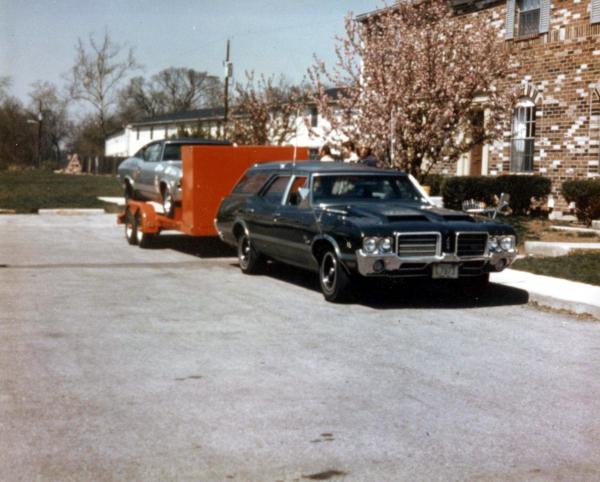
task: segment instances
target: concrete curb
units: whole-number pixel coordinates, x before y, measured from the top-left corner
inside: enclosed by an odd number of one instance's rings
[[[577,250],[600,250],[600,243],[596,242],[581,243],[565,242],[551,242],[529,241],[524,242],[524,250],[525,254],[542,256],[555,257],[567,255],[571,252]]]
[[[125,201],[124,197],[107,197],[104,196],[96,198],[104,202],[114,204],[121,206],[125,206]]]
[[[500,273],[492,273],[491,281],[527,291],[529,295],[529,301],[541,306],[556,310],[564,310],[579,315],[588,315],[600,321],[600,287],[558,278],[549,277],[512,269],[508,269]]]
[[[65,216],[78,215],[92,215],[107,214],[103,209],[39,209],[38,212],[39,215],[61,215]]]

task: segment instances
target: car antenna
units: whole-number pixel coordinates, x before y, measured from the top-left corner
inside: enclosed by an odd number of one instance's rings
[[[297,153],[298,133],[298,119],[300,114],[299,109],[298,107],[296,111],[295,128],[295,138],[293,156],[293,168],[295,168],[295,165]]]

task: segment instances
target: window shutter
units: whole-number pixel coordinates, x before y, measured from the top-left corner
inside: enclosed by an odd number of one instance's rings
[[[549,31],[550,11],[551,4],[551,0],[540,0],[540,16],[539,33],[546,33]]]
[[[591,23],[599,23],[600,21],[600,0],[591,0]]]
[[[514,32],[515,10],[515,0],[507,0],[506,28],[505,39],[512,39],[514,36]],[[596,1],[600,2],[600,0],[592,0]]]

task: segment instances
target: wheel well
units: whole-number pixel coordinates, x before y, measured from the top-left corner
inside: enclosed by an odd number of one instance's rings
[[[312,251],[313,255],[320,265],[323,255],[329,250],[335,250],[331,242],[325,239],[319,239],[313,244]]]
[[[167,186],[166,182],[162,181],[161,180],[159,187],[161,195],[162,196],[164,196],[165,192],[167,188]]]
[[[245,233],[245,229],[243,225],[241,223],[237,223],[234,227],[233,229],[233,233],[236,240],[237,240]]]

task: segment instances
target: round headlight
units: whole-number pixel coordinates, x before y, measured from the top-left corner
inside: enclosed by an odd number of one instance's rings
[[[363,244],[363,248],[366,253],[374,253],[377,249],[377,239],[373,237],[368,237],[364,239]]]
[[[492,252],[493,252],[498,250],[499,243],[498,245],[498,239],[495,237],[489,237],[488,242],[488,250]]]
[[[389,237],[385,237],[380,240],[379,247],[381,252],[384,253],[388,253],[392,251],[393,243],[393,239]]]
[[[515,241],[513,236],[506,236],[501,239],[500,244],[501,248],[506,251],[509,251],[514,249],[514,247]]]

